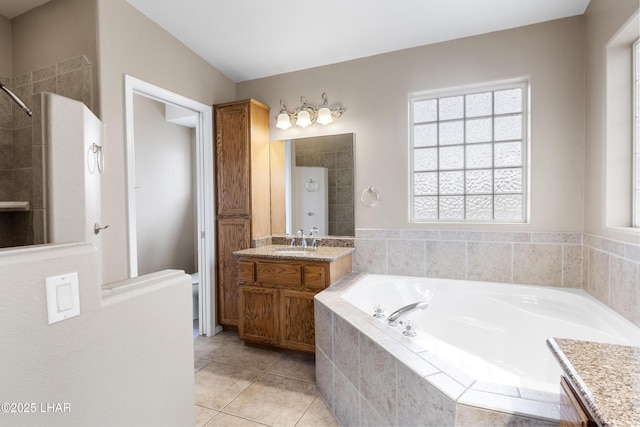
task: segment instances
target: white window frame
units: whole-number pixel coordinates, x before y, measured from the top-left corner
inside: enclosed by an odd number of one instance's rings
[[[529,155],[529,136],[530,106],[529,102],[530,84],[528,80],[524,79],[515,81],[492,83],[467,87],[415,93],[409,95],[409,221],[413,223],[463,223],[518,224],[529,223],[529,203],[530,197],[529,178],[530,174]],[[495,219],[495,205],[492,198],[493,219],[466,219],[466,202],[465,208],[464,219],[441,219],[438,212],[438,219],[422,219],[416,218],[414,207],[415,189],[415,172],[414,154],[418,148],[414,147],[414,102],[424,100],[445,98],[506,90],[520,87],[522,95],[522,110],[521,117],[522,141],[521,154],[522,186],[521,190],[522,210],[520,219]],[[492,166],[484,169],[492,171],[492,177],[496,169],[503,169],[492,162]],[[493,137],[490,143],[494,146],[505,141],[496,141]],[[464,148],[475,143],[464,142],[460,145]],[[492,118],[502,116],[494,114],[493,106],[491,116],[482,116]],[[463,197],[475,194],[467,193],[466,184]],[[495,189],[493,189],[490,195],[495,198]],[[465,171],[469,170],[465,164],[461,170]],[[437,172],[442,171],[438,166]],[[468,118],[472,120],[478,117]],[[440,191],[436,197],[440,197]],[[462,119],[467,120],[467,116]],[[440,123],[439,117],[437,123]]]

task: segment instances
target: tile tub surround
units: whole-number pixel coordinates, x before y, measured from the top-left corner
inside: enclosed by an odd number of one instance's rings
[[[384,330],[385,325],[345,301],[339,295],[361,275],[354,273],[316,296],[315,303],[316,335],[316,381],[320,392],[342,425],[436,425],[440,426],[525,425],[549,426],[558,424],[558,395],[531,390],[479,382],[427,352],[415,350],[410,340],[399,335],[390,335]]]
[[[628,243],[588,234],[555,232],[512,232],[390,229],[357,229],[355,239],[356,251],[353,256],[353,271],[358,272],[426,277],[492,281],[507,283],[532,284],[583,289],[636,325],[640,327],[640,244]]]

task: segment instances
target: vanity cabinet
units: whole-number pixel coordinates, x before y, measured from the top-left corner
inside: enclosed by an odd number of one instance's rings
[[[351,271],[352,261],[350,254],[335,261],[308,261],[284,259],[238,258],[238,280],[240,292],[239,337],[248,342],[308,352],[315,352],[314,296]]]
[[[227,326],[237,326],[239,318],[239,294],[236,273],[236,261],[233,251],[252,247],[252,240],[270,236],[269,112],[269,107],[255,100],[250,100],[214,105],[216,192],[216,287],[218,307],[218,323]]]
[[[597,424],[590,415],[579,398],[578,395],[569,382],[563,375],[560,382],[560,427],[576,427],[580,426],[585,427],[595,427]]]

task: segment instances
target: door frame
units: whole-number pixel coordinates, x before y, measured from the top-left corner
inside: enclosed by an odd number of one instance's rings
[[[128,241],[129,263],[129,278],[138,276],[135,180],[135,151],[133,98],[135,94],[149,98],[159,102],[184,108],[193,111],[196,115],[196,200],[198,248],[199,294],[199,331],[201,335],[211,336],[220,331],[221,327],[215,325],[216,313],[215,286],[215,270],[214,266],[215,252],[214,238],[215,234],[214,213],[214,205],[215,191],[213,178],[214,174],[213,155],[213,130],[212,107],[193,100],[125,74],[126,179],[127,190]]]

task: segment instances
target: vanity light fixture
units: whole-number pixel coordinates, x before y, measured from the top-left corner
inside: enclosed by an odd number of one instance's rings
[[[316,122],[325,125],[331,123],[335,119],[339,118],[345,110],[341,106],[336,104],[329,106],[326,93],[322,94],[323,103],[318,107],[308,103],[306,98],[302,95],[301,100],[302,106],[295,109],[293,113],[287,110],[286,101],[280,100],[281,110],[277,117],[276,124],[277,128],[285,130],[292,126],[293,120],[297,126],[306,127]]]

